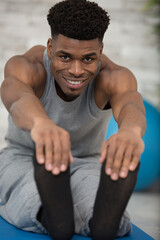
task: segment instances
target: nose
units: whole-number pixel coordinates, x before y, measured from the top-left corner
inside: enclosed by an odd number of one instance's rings
[[[72,62],[69,68],[69,73],[75,76],[76,77],[80,77],[84,72],[84,70],[81,62],[77,60],[76,60],[72,61]]]

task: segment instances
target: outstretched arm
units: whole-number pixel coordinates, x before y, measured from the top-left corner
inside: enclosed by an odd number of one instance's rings
[[[45,71],[40,61],[35,62],[33,63],[28,55],[34,55],[35,51],[31,51],[25,55],[21,56],[16,56],[10,59],[6,65],[5,70],[5,79],[2,84],[1,89],[1,97],[4,104],[7,109],[11,115],[15,124],[21,129],[26,131],[30,131],[32,139],[35,143],[36,155],[38,163],[44,163],[46,169],[53,172],[53,174],[57,174],[61,171],[65,171],[68,165],[68,161],[72,162],[73,160],[70,148],[70,142],[69,133],[63,129],[59,127],[49,118],[44,109],[39,99],[43,93],[45,81]],[[36,47],[35,52],[43,52],[44,48],[40,47]],[[54,148],[54,154],[53,151],[53,146]]]
[[[108,140],[103,143],[101,154],[100,163],[107,159],[106,164],[106,173],[111,176],[112,180],[116,180],[120,177],[124,178],[128,175],[128,171],[134,171],[138,164],[141,154],[144,149],[144,144],[142,138],[145,132],[146,126],[145,109],[143,103],[142,97],[137,91],[137,83],[135,78],[131,72],[127,69],[122,67],[115,71],[114,70],[110,79],[110,83],[108,83],[109,93],[107,93],[110,97],[110,104],[112,108],[113,115],[118,124],[119,129],[117,133],[111,136]],[[104,68],[103,76],[105,78],[105,70]]]

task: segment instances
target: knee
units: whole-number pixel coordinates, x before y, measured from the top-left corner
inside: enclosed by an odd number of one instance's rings
[[[105,239],[109,240],[113,240],[116,238],[117,228],[116,230],[114,226],[107,226],[107,228],[102,226],[99,225],[101,224],[95,223],[97,224],[92,224],[92,221],[90,224],[90,230],[91,236],[93,239],[94,240],[107,240]]]

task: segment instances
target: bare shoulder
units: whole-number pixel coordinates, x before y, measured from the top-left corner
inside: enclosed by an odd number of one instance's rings
[[[133,73],[127,68],[121,66],[116,70],[111,71],[110,76],[110,78],[108,84],[110,85],[110,89],[112,94],[122,94],[129,91],[137,91],[137,82],[135,77]]]
[[[128,68],[118,65],[111,61],[108,57],[104,56],[103,60],[102,58],[103,63],[102,66],[101,73],[103,77],[100,78],[101,80],[102,89],[104,89],[108,95],[121,94],[122,94],[129,91],[137,91],[137,83],[136,79],[134,75]],[[105,61],[105,65],[104,63]]]
[[[45,48],[46,47],[42,46],[38,45],[33,47],[25,53],[22,55],[18,55],[14,56],[8,60],[5,66],[5,72],[4,70],[5,79],[10,78],[14,78],[25,83],[26,84],[33,86],[31,87],[36,87],[37,83],[38,84],[45,79],[45,69],[43,63],[43,55]]]

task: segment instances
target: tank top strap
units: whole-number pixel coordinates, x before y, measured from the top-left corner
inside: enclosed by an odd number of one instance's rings
[[[48,95],[49,91],[51,88],[53,84],[53,82],[51,76],[50,63],[50,59],[48,58],[47,51],[47,47],[44,52],[43,59],[44,66],[46,71],[47,76],[46,77],[45,87],[42,97],[40,99],[42,103],[45,103],[45,101]]]

